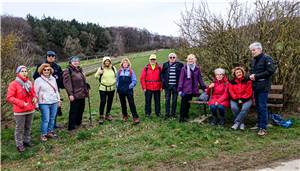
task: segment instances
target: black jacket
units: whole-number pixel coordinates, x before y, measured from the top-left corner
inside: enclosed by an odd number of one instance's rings
[[[62,76],[63,72],[60,66],[56,63],[50,63],[46,61],[45,62],[45,63],[49,63],[52,68],[53,68],[54,72],[52,75],[55,79],[56,77],[56,82],[58,86],[58,88],[64,88],[63,82],[62,80]],[[38,78],[39,76],[40,78],[40,74],[38,72],[38,68],[43,64],[38,64],[36,68],[36,70],[34,74],[33,75],[34,80]]]
[[[169,87],[169,76],[170,64],[171,63],[168,62],[164,63],[162,69],[160,77],[161,77],[162,81],[163,89],[165,89]],[[176,62],[173,64],[176,64],[176,83],[175,87],[177,90],[180,74],[181,70],[184,65],[180,62]]]
[[[274,73],[276,69],[276,68],[273,61],[273,59],[269,56],[266,55],[262,53],[261,54],[255,57],[254,58],[251,63],[250,66],[250,75],[253,74],[255,74],[255,81],[253,81],[253,90],[256,91],[269,91],[271,87],[271,78]]]

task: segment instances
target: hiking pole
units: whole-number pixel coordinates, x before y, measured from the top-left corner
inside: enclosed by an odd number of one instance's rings
[[[87,88],[89,92],[88,94],[88,99],[89,113],[89,120],[91,127],[92,125],[92,117],[91,108],[90,97],[90,93],[89,89],[90,91],[90,86],[87,82]]]

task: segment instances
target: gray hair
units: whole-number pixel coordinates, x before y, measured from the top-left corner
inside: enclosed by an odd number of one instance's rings
[[[250,44],[249,48],[250,50],[254,48],[257,49],[261,49],[262,51],[262,46],[260,42],[255,42],[251,44]]]
[[[225,75],[225,70],[222,68],[218,68],[214,70],[214,73],[217,74],[221,74]]]
[[[167,56],[170,57],[175,57],[176,59],[177,55],[175,53],[171,53]]]

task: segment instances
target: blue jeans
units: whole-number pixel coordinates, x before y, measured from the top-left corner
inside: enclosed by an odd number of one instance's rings
[[[220,120],[221,124],[224,124],[225,120],[225,107],[222,105],[211,105],[209,106],[211,111],[211,112],[213,116],[213,119],[216,120],[218,119],[218,115],[217,114],[219,110],[220,119],[221,118]]]
[[[238,122],[240,123],[244,123],[244,120],[247,115],[248,112],[252,104],[252,100],[251,99],[247,101],[240,105],[235,101],[231,100],[230,101],[231,109],[234,115],[234,123]]]
[[[268,120],[268,107],[267,109],[268,92],[266,91],[254,91],[254,95],[255,99],[256,107],[258,122],[258,127],[261,129],[265,129],[267,128]]]
[[[52,132],[54,128],[55,119],[57,112],[58,107],[58,103],[53,103],[55,104],[39,104],[39,108],[41,112],[41,134],[44,135],[48,133],[48,132]]]

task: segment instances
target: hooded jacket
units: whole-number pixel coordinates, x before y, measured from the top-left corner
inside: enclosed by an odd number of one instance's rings
[[[112,61],[111,61],[110,57],[104,57],[102,61],[102,66],[100,66],[95,74],[95,78],[99,80],[100,85],[99,86],[99,90],[102,91],[114,91],[116,86],[116,78],[117,72],[116,68],[112,65]],[[111,64],[110,65],[109,67],[103,67],[105,66],[104,63],[106,60],[109,60]]]
[[[215,79],[214,83],[214,87],[212,89],[212,93],[210,98],[208,102],[208,105],[215,105],[216,101],[219,105],[221,105],[225,107],[229,107],[229,99],[228,90],[229,84],[226,77],[224,76],[222,80],[218,81],[220,80]],[[209,95],[211,91],[211,88],[207,88],[206,93]]]
[[[143,90],[147,90],[154,91],[160,90],[162,87],[162,85],[160,77],[161,69],[159,65],[157,64],[156,64],[154,69],[153,70],[150,64],[147,64],[143,69],[140,78],[141,86]]]
[[[229,86],[229,92],[230,98],[234,101],[241,100],[243,102],[250,100],[252,97],[253,92],[252,89],[252,81],[249,79],[247,79],[243,77],[241,79],[235,78],[234,79],[230,81]]]

